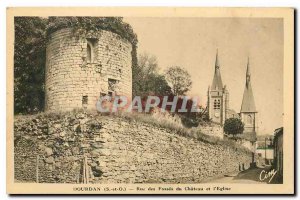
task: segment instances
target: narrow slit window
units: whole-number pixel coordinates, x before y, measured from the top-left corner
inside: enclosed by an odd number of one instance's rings
[[[91,46],[88,42],[87,47],[87,62],[90,63],[92,62],[92,53],[91,50],[92,52]]]
[[[252,117],[253,116],[249,115],[247,117],[247,124],[252,124]]]

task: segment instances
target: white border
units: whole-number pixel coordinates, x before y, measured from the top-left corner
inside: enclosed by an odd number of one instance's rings
[[[6,195],[6,184],[5,180],[6,174],[6,160],[5,162],[6,154],[6,82],[6,60],[5,62],[6,54],[6,7],[49,6],[176,6],[191,7],[195,6],[200,7],[220,7],[224,6],[229,7],[292,7],[298,9],[300,8],[300,0],[232,0],[209,0],[205,1],[185,0],[133,0],[129,1],[123,0],[82,0],[78,1],[72,0],[58,0],[44,1],[28,0],[24,1],[12,0],[0,0],[0,53],[1,57],[0,62],[1,65],[0,70],[0,85],[1,97],[0,102],[2,106],[0,114],[1,131],[0,148],[1,154],[0,177],[2,177],[0,191],[1,199],[9,199],[14,197]],[[46,199],[59,199],[74,198],[63,196],[59,197],[51,196]],[[103,197],[102,195],[101,199],[115,199],[121,197]],[[295,147],[297,147],[300,142],[299,136],[298,135]],[[205,197],[201,196],[201,198],[208,199],[214,199],[218,197]],[[253,197],[260,199],[272,199],[275,197],[262,198],[264,197]],[[22,197],[18,197],[18,199],[33,198],[23,196]],[[297,88],[297,92],[299,95],[299,82],[298,80]],[[299,27],[299,20],[296,21],[296,26]],[[151,197],[157,199],[161,199],[165,197]],[[296,51],[296,59],[300,53]],[[298,69],[297,78],[298,79],[300,73]],[[82,196],[77,198],[78,199],[87,198]],[[300,118],[297,119],[297,124],[299,124]],[[288,197],[280,197],[280,199],[284,199]],[[232,196],[225,196],[228,198],[232,198]],[[299,193],[299,183],[297,190]],[[299,167],[299,158],[297,164]],[[181,200],[186,197],[180,197]],[[298,132],[298,126],[297,128],[296,135]],[[246,199],[250,197],[242,197]],[[299,99],[298,94],[296,99]],[[298,47],[298,41],[296,45]],[[37,197],[38,199],[43,197]],[[98,196],[93,198],[99,198]],[[298,114],[299,109],[297,109]]]

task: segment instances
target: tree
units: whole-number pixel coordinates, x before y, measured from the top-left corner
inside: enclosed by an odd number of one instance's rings
[[[191,77],[189,73],[184,69],[178,66],[174,66],[167,69],[166,72],[165,77],[166,75],[166,79],[171,85],[172,91],[174,95],[179,96],[179,95],[183,95],[188,91],[189,91],[192,84]]]
[[[14,113],[32,113],[43,110],[44,104],[44,87],[45,77],[44,73],[45,65],[45,59],[46,49],[45,45],[46,41],[46,31],[47,19],[43,18],[35,17],[15,17],[15,34],[14,57]]]
[[[226,134],[231,135],[234,137],[239,134],[242,134],[244,130],[244,125],[242,121],[238,118],[228,118],[230,119],[226,119],[224,125],[223,129]]]
[[[158,71],[159,69],[156,57],[155,56],[144,53],[145,54],[139,55],[138,61],[138,65],[137,65],[133,67],[133,96],[140,96],[144,97],[150,95],[155,95],[162,96],[171,94],[171,89],[166,81],[164,76],[159,74]]]

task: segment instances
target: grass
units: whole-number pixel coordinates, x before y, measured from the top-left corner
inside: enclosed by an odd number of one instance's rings
[[[196,128],[188,128],[184,127],[181,123],[176,122],[167,118],[158,118],[148,114],[138,113],[127,113],[121,112],[114,115],[115,116],[125,119],[129,121],[134,121],[152,125],[156,127],[163,128],[169,130],[173,133],[181,136],[193,139],[195,139],[202,142],[211,144],[215,145],[219,145],[229,147],[248,152],[250,152],[250,151],[241,145],[238,144],[234,141],[225,137],[222,139],[218,137],[210,136],[203,133],[198,129]]]
[[[91,116],[103,116],[124,119],[129,122],[133,121],[143,123],[168,130],[177,135],[188,138],[195,139],[195,140],[214,145],[219,145],[232,148],[243,151],[250,152],[250,151],[241,145],[238,144],[234,141],[226,137],[222,138],[224,139],[204,134],[197,128],[188,128],[184,127],[180,121],[175,121],[174,118],[166,117],[159,115],[154,116],[149,114],[130,112],[132,113],[123,112],[109,113],[101,114],[95,111],[86,110],[80,109],[75,110],[62,112],[43,112],[33,115],[19,115],[15,116],[15,119],[25,118],[27,120],[31,120],[35,118],[48,118],[58,120],[63,116],[70,115],[75,115],[81,113],[85,113]]]

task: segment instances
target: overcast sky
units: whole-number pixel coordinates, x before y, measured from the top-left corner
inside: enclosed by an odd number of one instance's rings
[[[240,18],[127,18],[123,19],[131,25],[138,36],[138,53],[148,53],[156,56],[162,72],[168,67],[176,65],[183,67],[191,74],[193,85],[188,95],[199,95],[202,105],[206,105],[207,98],[206,95],[208,86],[212,84],[214,69],[216,50],[218,48],[221,73],[223,84],[227,86],[230,94],[230,108],[234,109],[236,112],[240,112],[240,110],[245,83],[247,57],[250,56],[251,78],[253,91],[257,110],[258,110],[258,125],[260,134],[271,133],[277,128],[282,126],[283,108],[283,23],[282,19]]]

